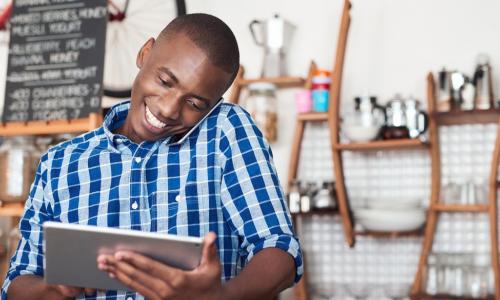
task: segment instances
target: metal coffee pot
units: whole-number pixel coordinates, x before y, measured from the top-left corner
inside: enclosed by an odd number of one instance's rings
[[[492,76],[491,67],[489,63],[489,57],[484,54],[480,54],[477,59],[477,64],[475,72],[473,81],[476,88],[475,93],[475,108],[484,110],[485,109],[489,109],[493,107],[494,99],[492,81]]]
[[[429,120],[427,113],[420,109],[420,102],[416,98],[411,97],[405,101],[405,107],[406,125],[409,131],[409,138],[415,138],[422,134],[426,131],[428,126]]]
[[[290,44],[291,37],[295,27],[290,23],[282,18],[276,13],[272,18],[265,20],[253,20],[249,25],[252,36],[256,44],[264,48],[264,56],[261,77],[275,77],[287,75],[286,60],[286,54],[288,51]]]

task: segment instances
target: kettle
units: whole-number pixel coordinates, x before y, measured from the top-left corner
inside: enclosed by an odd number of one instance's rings
[[[275,77],[284,76],[287,74],[286,61],[286,54],[290,46],[291,37],[294,30],[295,26],[282,18],[276,13],[272,18],[265,20],[252,20],[249,26],[254,42],[258,45],[264,48],[264,55],[261,76],[264,77]]]

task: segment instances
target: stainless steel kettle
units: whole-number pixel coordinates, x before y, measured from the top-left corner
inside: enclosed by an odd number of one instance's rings
[[[253,20],[249,25],[252,36],[256,44],[264,48],[264,56],[261,75],[263,77],[275,77],[287,75],[286,58],[286,54],[290,46],[291,39],[295,26],[282,18],[276,13],[272,18],[265,20]]]

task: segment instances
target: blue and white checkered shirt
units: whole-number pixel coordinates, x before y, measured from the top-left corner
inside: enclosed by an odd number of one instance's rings
[[[237,275],[256,253],[264,248],[275,247],[286,251],[294,258],[296,267],[296,281],[300,278],[303,268],[299,243],[293,232],[290,217],[273,163],[271,150],[249,115],[237,105],[221,104],[181,145],[169,143],[170,137],[160,141],[135,144],[122,135],[111,133],[124,123],[131,103],[127,102],[114,106],[105,118],[103,126],[95,130],[53,147],[41,159],[20,224],[22,238],[11,261],[9,270],[2,289],[2,299],[6,299],[6,291],[13,279],[21,275],[31,274],[43,276],[44,253],[42,247],[43,238],[41,226],[47,220],[111,227],[115,227],[188,236],[203,236],[212,230],[218,237],[217,244],[222,266],[222,280],[226,281]],[[143,299],[139,294],[122,291],[109,291],[98,294],[97,299]],[[86,299],[83,294],[77,299]]]

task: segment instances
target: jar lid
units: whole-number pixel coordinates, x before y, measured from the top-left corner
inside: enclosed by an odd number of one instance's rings
[[[257,83],[252,83],[248,85],[248,89],[251,90],[257,90],[272,91],[276,90],[276,86],[274,84],[266,82],[255,82]]]
[[[313,77],[312,79],[312,83],[315,84],[330,84],[331,80],[331,77]]]
[[[329,77],[331,76],[331,72],[327,70],[323,69],[318,69],[314,72],[313,76],[316,77]]]

